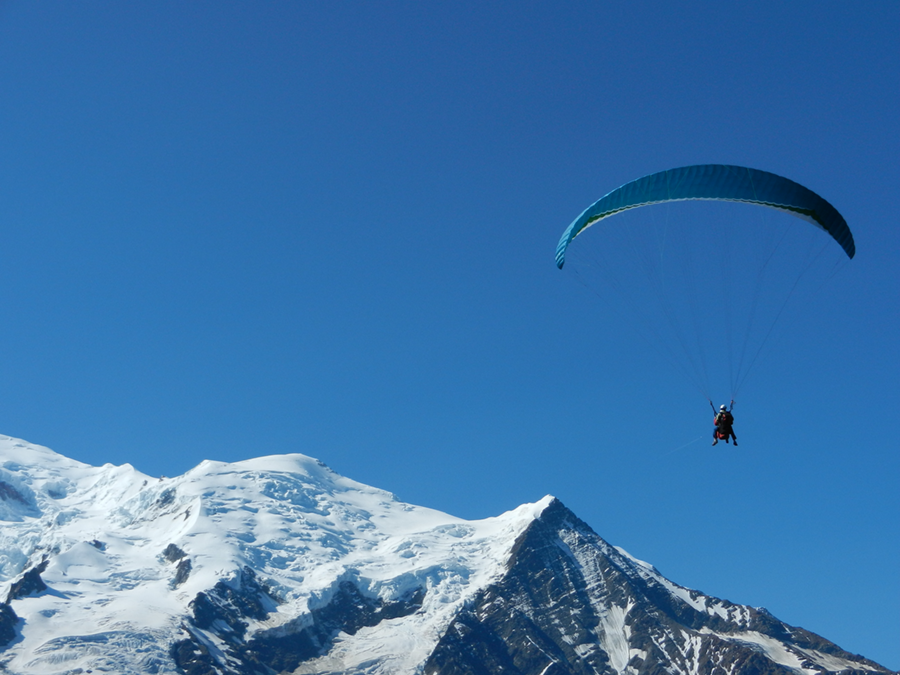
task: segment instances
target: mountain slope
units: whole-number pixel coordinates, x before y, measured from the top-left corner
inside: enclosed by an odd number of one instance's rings
[[[304,455],[279,455],[230,464],[206,461],[178,478],[154,479],[126,466],[91,467],[22,441],[0,437],[0,600],[0,669],[12,673],[277,673],[549,673],[887,672],[876,664],[848,654],[819,637],[784,625],[763,611],[712,599],[669,582],[652,568],[608,545],[552,496],[485,521],[469,521],[401,502],[389,493],[349,480]]]
[[[213,661],[227,658],[228,641],[256,634],[259,650],[271,650],[280,636],[300,632],[318,616],[329,636],[335,623],[327,617],[349,592],[366,598],[385,621],[372,647],[359,634],[357,651],[346,656],[347,668],[376,648],[383,672],[402,672],[424,661],[445,625],[472,594],[503,572],[493,561],[503,559],[519,534],[548,501],[522,507],[500,517],[472,522],[401,502],[390,494],[339,476],[316,460],[300,455],[272,456],[231,464],[206,461],[180,478],[152,479],[127,466],[89,467],[46,449],[10,439],[0,441],[0,517],[5,521],[0,541],[0,577],[9,587],[38,568],[45,588],[17,593],[9,604],[24,623],[0,659],[12,672],[68,672],[64,669],[109,667],[120,672],[176,672],[177,645],[185,640],[201,645]],[[416,606],[419,612],[411,618],[406,609]]]
[[[876,664],[847,653],[821,637],[778,621],[764,610],[734,604],[682,588],[662,577],[655,569],[606,543],[558,501],[553,501],[525,531],[511,552],[508,574],[478,593],[475,601],[455,618],[426,664],[427,675],[453,675],[493,673],[549,675],[609,673],[662,674],[764,673],[887,672]]]

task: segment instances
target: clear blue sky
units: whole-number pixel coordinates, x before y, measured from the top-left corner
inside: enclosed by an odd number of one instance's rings
[[[129,463],[149,474],[177,475],[207,458],[229,461],[280,452],[303,452],[355,479],[393,491],[402,499],[470,518],[486,517],[554,493],[609,541],[654,564],[674,581],[735,602],[759,606],[894,669],[900,668],[900,533],[898,412],[900,113],[900,3],[815,2],[704,3],[624,2],[132,3],[0,2],[0,430],[92,464]],[[650,352],[553,263],[556,241],[575,215],[605,192],[645,173],[696,163],[729,163],[765,169],[807,184],[839,208],[855,233],[858,254],[756,369],[738,404],[740,451],[709,447],[709,406],[681,374]]]

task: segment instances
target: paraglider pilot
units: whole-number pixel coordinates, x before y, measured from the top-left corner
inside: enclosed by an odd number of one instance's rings
[[[720,406],[719,411],[716,413],[714,421],[715,426],[713,432],[713,441],[712,445],[715,446],[721,439],[728,443],[729,439],[733,439],[734,445],[737,446],[737,441],[733,430],[733,426],[734,419],[731,411],[735,402],[732,399],[730,408],[724,404]],[[711,401],[709,402],[715,413],[715,408]]]

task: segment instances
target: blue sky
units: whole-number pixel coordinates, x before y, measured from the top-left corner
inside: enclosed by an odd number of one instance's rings
[[[127,462],[150,474],[178,475],[206,458],[230,461],[271,453],[303,452],[354,479],[393,491],[402,499],[470,518],[486,517],[554,493],[603,536],[682,584],[772,613],[895,669],[900,668],[900,535],[897,356],[900,153],[900,5],[892,2],[614,3],[122,3],[0,3],[0,215],[3,259],[0,268],[0,430],[92,464]],[[856,238],[858,256],[800,310],[752,373],[736,409],[741,448],[708,446],[709,405],[689,382],[554,264],[555,243],[572,218],[606,191],[650,172],[696,163],[742,164],[788,176],[825,196],[846,218]]]

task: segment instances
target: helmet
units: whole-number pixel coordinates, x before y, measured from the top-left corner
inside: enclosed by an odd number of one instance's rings
[[[727,410],[727,406],[724,404],[723,403],[720,407],[720,411],[725,411]]]

